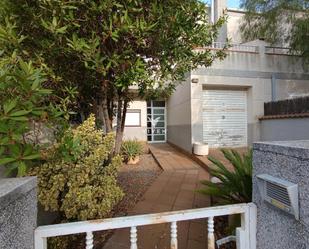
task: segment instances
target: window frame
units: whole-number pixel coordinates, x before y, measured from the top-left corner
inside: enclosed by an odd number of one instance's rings
[[[125,127],[141,127],[141,109],[127,109],[127,114],[129,113],[138,113],[139,115],[139,124],[137,125],[126,125],[125,123]],[[127,115],[126,116],[126,122],[127,120]]]

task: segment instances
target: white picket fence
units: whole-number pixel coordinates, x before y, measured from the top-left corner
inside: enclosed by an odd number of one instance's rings
[[[239,204],[213,207],[169,212],[131,216],[97,220],[59,224],[38,227],[35,231],[35,249],[47,249],[47,238],[51,237],[85,233],[86,235],[86,240],[85,249],[93,249],[93,232],[113,229],[126,228],[130,228],[130,249],[138,249],[137,229],[142,226],[154,224],[167,223],[171,223],[171,236],[170,249],[178,249],[177,230],[177,222],[206,218],[208,219],[208,249],[215,249],[214,222],[214,217],[219,216],[237,214],[241,214],[241,227],[237,228],[236,233],[236,241],[238,249],[256,249],[256,206],[252,203],[247,204]]]

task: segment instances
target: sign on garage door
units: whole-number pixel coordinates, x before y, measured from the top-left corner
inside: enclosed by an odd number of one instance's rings
[[[224,90],[203,90],[203,141],[209,144],[210,147],[236,147],[247,146],[247,102],[246,91]]]

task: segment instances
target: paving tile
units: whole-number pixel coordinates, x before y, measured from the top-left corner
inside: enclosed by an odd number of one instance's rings
[[[179,187],[177,186],[178,187],[172,186],[174,187],[167,188],[165,191],[164,189],[164,193],[171,194],[175,196],[177,196],[177,195],[179,191]]]
[[[158,244],[159,244],[161,239],[168,234],[168,225],[166,224],[155,224],[157,225],[144,226],[140,228],[138,228],[138,248],[141,249],[155,249],[155,248],[159,249]]]
[[[194,196],[190,197],[184,197],[184,199],[181,195],[179,196],[178,196],[175,202],[175,206],[179,206],[185,208],[183,209],[187,208],[188,209],[193,207]]]
[[[189,233],[189,240],[194,240],[200,242],[204,244],[206,244],[207,240],[206,241],[207,235],[207,226],[202,223],[198,222],[190,222]]]
[[[160,196],[161,192],[155,191],[147,191],[143,197],[142,200],[143,200],[147,201],[152,202],[156,201],[159,196]]]
[[[194,240],[188,240],[187,247],[187,249],[203,249],[207,248],[207,244],[202,243]]]
[[[141,202],[140,202],[136,205],[132,211],[136,213],[134,214],[144,214],[151,213],[152,209],[153,211],[153,205],[155,205],[151,202],[143,201]]]
[[[193,205],[194,208],[198,208],[209,207],[210,205],[210,198],[207,196],[205,196],[201,194],[197,193],[195,196],[194,200]]]
[[[181,211],[187,209],[187,208],[182,207],[184,206],[177,206],[176,204],[174,205],[173,206],[171,211]]]
[[[181,190],[187,190],[194,191],[196,188],[197,187],[196,183],[183,183],[180,187]]]
[[[205,207],[209,206],[209,198],[194,191],[202,187],[200,181],[203,179],[209,179],[208,173],[193,161],[167,144],[151,145],[152,152],[164,171],[156,180],[144,195],[142,199],[128,214],[134,214],[155,213]],[[178,249],[194,249],[207,248],[206,240],[207,226],[207,219],[177,222],[178,244]],[[138,249],[170,249],[170,224],[165,224],[167,223],[138,227]],[[129,238],[129,230],[119,229],[113,235],[106,244],[103,249],[130,249]]]
[[[187,175],[195,175],[195,176],[199,174],[199,170],[198,169],[194,170],[191,169],[187,171]]]
[[[161,203],[159,204],[154,204],[152,210],[153,213],[167,212],[172,210],[172,205],[161,204]]]
[[[166,195],[162,195],[158,197],[157,202],[158,203],[166,205],[168,205],[172,206],[174,204],[176,197],[174,195],[164,194]]]

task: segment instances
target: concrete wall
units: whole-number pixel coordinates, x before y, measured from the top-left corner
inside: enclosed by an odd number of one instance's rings
[[[191,121],[191,116],[192,118],[191,111],[192,107],[191,106],[191,79],[189,75],[188,75],[185,82],[180,83],[176,89],[176,90],[168,100],[167,103],[167,141],[174,144],[191,153],[192,151]]]
[[[34,248],[34,229],[36,228],[37,212],[36,182],[36,177],[25,177],[23,178],[14,178],[0,179],[0,249],[30,249]]]
[[[309,118],[289,118],[285,119],[269,119],[260,121],[261,133],[261,141],[277,141],[296,140],[300,140],[309,139]]]
[[[254,165],[253,190],[253,200],[257,207],[258,214],[257,217],[257,249],[280,249],[284,248],[295,249],[304,249],[309,248],[309,183],[308,179],[309,175],[309,141],[288,141],[286,142],[278,142],[260,143],[254,144],[253,165]],[[288,214],[263,201],[259,192],[257,174],[268,174],[298,184],[299,190],[300,220],[295,220],[294,216]]]
[[[222,61],[217,61],[209,68],[199,68],[191,73],[191,79],[198,79],[198,84],[192,86],[191,95],[192,101],[192,132],[193,142],[201,142],[202,138],[202,89],[210,89],[214,88],[231,89],[242,89],[247,91],[248,123],[248,145],[255,141],[260,141],[260,128],[259,117],[263,116],[264,112],[264,102],[268,102],[272,100],[272,94],[271,77],[275,74],[278,84],[286,85],[290,82],[301,83],[294,88],[305,89],[307,81],[309,90],[309,75],[304,67],[300,58],[282,55],[268,55],[264,53],[266,43],[262,41],[255,41],[249,45],[259,46],[260,53],[234,52],[229,52],[226,58]]]
[[[272,138],[271,134],[263,127],[263,132],[268,135],[261,135],[261,124],[258,118],[264,115],[264,102],[272,101],[274,93],[276,98],[282,98],[286,96],[300,93],[309,92],[309,74],[299,57],[295,57],[282,55],[269,55],[264,53],[266,43],[262,41],[255,41],[247,44],[259,47],[259,53],[236,52],[229,52],[226,58],[222,61],[217,61],[209,68],[199,68],[192,72],[185,82],[177,88],[175,92],[169,99],[167,107],[167,126],[168,140],[189,152],[192,152],[192,144],[195,142],[202,142],[203,137],[202,106],[202,95],[203,89],[239,89],[247,91],[247,98],[248,146],[252,143],[268,136]],[[274,75],[276,79],[276,85],[275,94],[272,90],[272,78]],[[191,83],[192,80],[197,80],[199,83]]]
[[[276,99],[274,100],[281,100],[293,98],[308,96],[309,94],[309,87],[308,80],[303,80],[292,79],[288,80],[276,80],[276,85],[275,83],[276,89]]]
[[[146,101],[142,100],[135,100],[130,103],[128,109],[136,109],[141,110],[141,127],[125,127],[124,134],[124,139],[136,139],[140,141],[147,141],[147,105]]]
[[[216,60],[211,67],[212,70],[217,70],[221,69],[228,70],[236,70],[242,72],[244,75],[246,71],[249,75],[254,72],[258,72],[262,73],[265,77],[269,75],[269,73],[276,73],[278,79],[295,79],[302,80],[302,76],[298,74],[308,73],[308,67],[304,66],[303,62],[300,57],[289,56],[283,55],[273,55],[264,53],[265,49],[264,46],[267,46],[269,44],[259,40],[254,41],[246,43],[243,45],[257,46],[259,50],[259,53],[237,52],[228,52],[228,56],[222,61]]]
[[[214,3],[214,8],[215,6],[214,13],[214,20],[217,21],[223,14],[227,7],[227,0],[215,0]],[[218,33],[217,41],[220,42],[226,42],[227,36],[227,23],[224,23],[220,29]]]
[[[231,41],[233,43],[242,43],[242,38],[241,34],[240,25],[241,24],[243,19],[244,13],[243,11],[235,10],[228,9],[227,13],[228,17],[227,22],[227,36]]]

